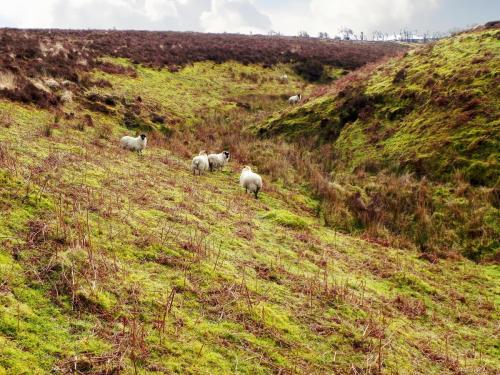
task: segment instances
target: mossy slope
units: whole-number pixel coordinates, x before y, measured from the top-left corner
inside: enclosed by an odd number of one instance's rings
[[[369,235],[384,239],[390,237],[409,242],[424,251],[438,253],[445,249],[463,254],[472,259],[499,259],[500,219],[498,185],[500,181],[500,89],[498,73],[500,69],[500,32],[498,28],[468,32],[428,45],[415,48],[402,56],[344,78],[330,88],[325,95],[314,96],[301,106],[280,111],[253,130],[262,138],[283,138],[306,148],[330,175],[336,208],[330,221],[337,227],[348,231],[369,230]],[[343,213],[336,217],[336,212],[349,212],[347,219]]]
[[[345,89],[312,99],[301,107],[280,113],[258,129],[260,135],[282,135],[291,140],[311,138],[320,144],[332,143],[336,157],[336,165],[349,171],[365,168],[371,171],[386,169],[401,172],[407,171],[439,181],[448,181],[457,170],[462,171],[473,184],[491,186],[496,185],[499,174],[500,124],[498,117],[500,110],[500,89],[498,73],[500,69],[500,30],[490,30],[466,33],[417,49],[374,70],[366,79],[354,82]]]
[[[0,133],[0,373],[79,373],[203,374],[266,373],[314,374],[376,371],[379,365],[388,373],[495,373],[500,355],[495,335],[499,298],[498,267],[477,265],[465,260],[444,260],[434,264],[420,258],[417,252],[379,246],[323,227],[315,215],[315,203],[301,188],[271,183],[266,175],[266,188],[258,201],[244,194],[236,183],[240,166],[235,160],[222,172],[193,177],[189,170],[189,161],[156,137],[142,156],[119,149],[117,139],[128,131],[122,120],[128,105],[120,104],[107,113],[92,113],[78,101],[66,105],[63,111],[76,113],[53,124],[53,113],[0,100],[0,110],[6,114]],[[239,78],[233,87],[224,88],[226,66],[215,66],[222,77],[214,77],[213,95],[200,94],[204,87],[194,84],[181,91],[172,89],[189,79],[211,80],[206,64],[195,64],[189,77],[141,67],[137,78],[105,75],[114,87],[102,89],[99,94],[119,96],[119,103],[132,102],[141,95],[141,117],[153,111],[188,117],[220,103],[253,96],[263,87],[246,87],[243,72],[259,67],[231,66]],[[221,108],[230,124],[234,110],[252,120],[264,109],[254,107],[259,103],[269,110],[287,103],[279,98],[291,88],[274,81],[269,89],[278,99],[256,99],[250,109],[231,105]],[[80,126],[86,114],[93,116],[93,125]],[[260,67],[260,76],[271,74]]]

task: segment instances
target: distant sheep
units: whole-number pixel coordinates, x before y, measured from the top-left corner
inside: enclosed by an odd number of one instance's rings
[[[286,83],[288,82],[288,78],[287,74],[282,74],[284,75],[281,75],[279,79],[281,82],[282,83]]]
[[[240,185],[244,188],[246,193],[250,192],[254,194],[256,199],[258,198],[258,193],[262,188],[263,184],[261,176],[253,172],[249,166],[243,167],[240,177]]]
[[[298,95],[291,96],[288,100],[289,103],[292,104],[296,104],[300,102],[302,98],[301,95],[302,94],[296,94]]]
[[[137,137],[125,136],[121,138],[121,146],[125,149],[142,153],[142,150],[146,148],[147,144],[147,138],[145,134],[141,134],[141,135]]]
[[[224,166],[229,160],[230,155],[228,151],[224,151],[218,154],[212,154],[208,155],[208,158],[210,171],[212,171],[216,169],[222,169]]]
[[[202,174],[209,169],[209,162],[207,153],[205,151],[201,151],[198,156],[194,157],[192,161],[192,165],[191,168],[193,172],[194,176],[195,175],[197,171],[200,176]]]

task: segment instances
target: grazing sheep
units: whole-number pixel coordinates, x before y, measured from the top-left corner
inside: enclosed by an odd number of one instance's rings
[[[224,166],[229,160],[230,155],[228,151],[224,151],[218,154],[212,154],[208,155],[208,158],[210,171],[212,171],[215,169],[222,169]]]
[[[197,170],[199,175],[200,175],[209,169],[209,162],[207,153],[205,151],[201,151],[198,156],[195,156],[192,161],[192,166],[191,166],[194,176],[196,173]]]
[[[299,94],[292,96],[288,99],[288,102],[291,104],[296,104],[300,102],[302,98],[300,92]]]
[[[279,79],[281,82],[282,83],[286,83],[288,82],[288,78],[287,74],[282,74],[284,75],[281,75]]]
[[[243,167],[240,177],[240,185],[245,188],[246,193],[250,192],[254,194],[256,199],[258,198],[258,193],[262,188],[263,184],[261,176],[253,172],[249,166]]]
[[[141,135],[137,137],[125,136],[121,138],[121,146],[125,149],[126,149],[139,152],[140,154],[145,147],[146,149],[147,142],[147,138],[145,134],[141,134]]]

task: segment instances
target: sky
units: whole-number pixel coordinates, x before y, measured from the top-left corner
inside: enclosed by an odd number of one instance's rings
[[[361,31],[370,36],[373,31],[380,31],[391,34],[403,29],[414,30],[421,32],[445,32],[487,22],[500,18],[500,0],[231,0],[14,0],[0,0],[0,27],[38,28],[107,29],[165,30],[267,34],[270,30],[287,35],[296,35],[300,31],[305,31],[314,37],[320,32],[327,32],[330,36],[338,35],[341,28],[352,28],[358,35]]]

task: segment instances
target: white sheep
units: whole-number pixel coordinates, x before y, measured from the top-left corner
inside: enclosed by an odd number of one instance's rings
[[[296,104],[300,102],[302,98],[300,92],[299,94],[292,96],[288,99],[288,102],[291,104]]]
[[[224,166],[229,160],[230,155],[228,151],[224,151],[218,154],[212,154],[208,155],[208,158],[210,171],[212,171],[215,169],[222,169]]]
[[[209,162],[207,153],[205,151],[201,151],[198,156],[193,157],[191,168],[193,172],[195,175],[197,170],[199,175],[200,175],[209,169]]]
[[[253,172],[249,166],[245,166],[242,171],[240,177],[240,185],[244,188],[246,193],[250,192],[254,194],[256,199],[258,198],[258,193],[262,188],[263,184],[261,176]]]
[[[279,80],[283,83],[287,83],[288,81],[288,75],[286,74],[284,74],[280,76]]]
[[[146,148],[147,144],[147,138],[145,134],[142,134],[137,137],[125,136],[121,138],[121,144],[122,148],[137,152],[142,153],[142,150]]]

